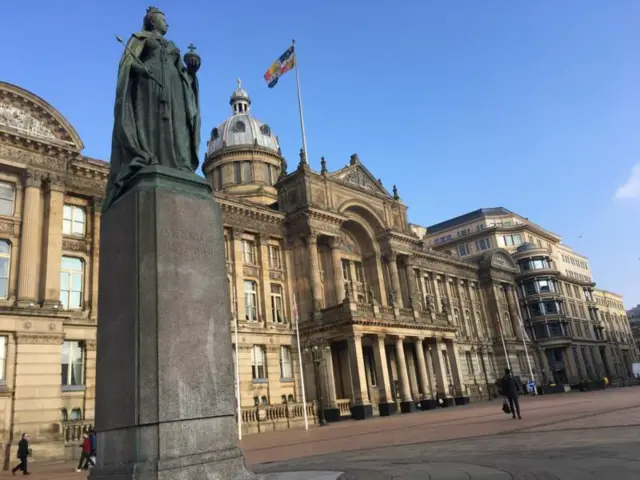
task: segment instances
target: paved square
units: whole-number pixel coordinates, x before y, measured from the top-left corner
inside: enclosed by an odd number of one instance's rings
[[[640,387],[522,399],[523,420],[514,420],[500,411],[500,401],[478,403],[470,406],[373,419],[360,422],[350,421],[310,430],[290,430],[248,437],[240,443],[252,468],[256,473],[289,472],[302,471],[306,473],[281,478],[300,480],[336,478],[340,475],[332,472],[346,472],[340,479],[431,479],[435,480],[474,479],[492,480],[513,479],[613,479],[617,480],[640,479]],[[32,479],[63,480],[85,477],[86,473],[75,473],[73,465],[42,466],[34,463]]]

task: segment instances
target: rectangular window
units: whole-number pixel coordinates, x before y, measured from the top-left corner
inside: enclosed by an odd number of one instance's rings
[[[491,248],[491,241],[490,237],[487,237],[479,239],[476,242],[476,247],[478,251],[482,251],[487,250]]]
[[[85,226],[86,216],[84,208],[72,205],[67,205],[65,204],[63,208],[63,235],[71,235],[81,237],[85,236]]]
[[[460,283],[461,297],[463,301],[467,301],[468,299],[467,288],[467,284],[466,282],[462,282]]]
[[[0,336],[0,383],[4,383],[6,378],[6,367],[7,345],[7,336]]]
[[[252,183],[253,181],[253,174],[252,165],[250,161],[245,161],[243,162],[242,163],[242,179],[244,183]]]
[[[291,352],[291,347],[287,346],[280,346],[280,375],[281,379],[293,379],[292,365]]]
[[[471,377],[475,374],[473,362],[470,352],[465,352],[465,356],[467,367],[468,372]]]
[[[278,284],[271,284],[271,306],[273,322],[278,323],[284,323],[284,311],[283,307],[282,286]]]
[[[269,265],[271,269],[282,269],[282,260],[280,247],[276,245],[268,245],[269,255]]]
[[[362,283],[364,282],[364,278],[363,267],[361,262],[354,262],[355,269],[355,273],[356,281]]]
[[[442,279],[438,277],[437,282],[438,292],[441,297],[447,297],[447,296]]]
[[[252,377],[254,381],[267,380],[266,362],[265,347],[262,345],[254,345],[251,352]]]
[[[82,259],[71,257],[62,257],[60,277],[60,301],[63,308],[68,310],[73,309],[81,309],[83,302],[83,287],[84,265]]]
[[[237,184],[241,184],[242,182],[242,163],[240,162],[236,162],[233,164],[234,168],[234,183]]]
[[[81,342],[77,341],[64,341],[62,347],[61,370],[61,384],[63,387],[84,386],[84,348]]]
[[[4,240],[0,240],[0,298],[8,298],[9,276],[10,271],[11,255],[11,246],[8,241]]]
[[[15,185],[11,183],[5,182],[0,182],[0,215],[13,216],[14,212],[15,192]]]
[[[343,279],[346,281],[350,281],[350,268],[349,261],[343,259],[342,262],[342,271]]]
[[[425,290],[426,294],[431,294],[433,293],[432,290],[431,280],[429,275],[425,275],[423,278],[423,282],[425,287]]]
[[[243,260],[244,264],[251,265],[256,265],[256,249],[255,242],[250,240],[246,240],[242,240],[242,246]]]
[[[215,184],[216,182],[215,188],[219,190],[220,189],[222,189],[223,184],[222,167],[218,167],[215,171]]]
[[[272,185],[273,183],[271,179],[271,167],[270,165],[265,163],[264,166],[264,180],[267,185]]]
[[[541,293],[548,293],[553,292],[553,288],[550,280],[539,280],[537,281],[540,292]]]
[[[458,246],[458,252],[460,257],[462,257],[466,256],[470,254],[470,245],[468,244],[463,244]]]
[[[257,286],[256,282],[249,280],[245,280],[244,283],[245,314],[245,319],[248,321],[254,321],[254,322],[258,320],[257,309],[258,302],[257,293]]]

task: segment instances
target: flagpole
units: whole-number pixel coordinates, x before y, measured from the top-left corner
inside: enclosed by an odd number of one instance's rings
[[[528,350],[527,342],[526,341],[527,337],[522,317],[518,316],[523,339],[523,344],[528,365],[531,380],[535,382],[535,377],[534,379],[532,367]],[[533,395],[537,395],[537,390],[534,385]]]
[[[507,364],[507,366],[511,371],[511,367],[509,359],[505,341],[503,334],[503,332],[501,320],[499,314],[497,315],[498,325],[503,348]]]
[[[234,292],[234,307],[235,329],[235,345],[236,349],[235,362],[236,389],[237,405],[237,413],[238,437],[240,441],[242,438],[242,416],[241,405],[240,390],[239,367],[239,345],[238,341],[239,335],[238,330],[238,317],[237,298],[237,294],[238,293]]]
[[[294,317],[296,330],[296,334],[298,355],[299,367],[300,371],[301,387],[304,417],[305,430],[308,430],[308,420],[305,388],[303,368],[302,361],[302,355],[300,342],[299,329],[299,318],[296,300],[295,295],[293,299],[294,311]]]
[[[297,92],[299,111],[301,130],[303,148],[304,156],[308,164],[308,157],[309,159],[307,148],[306,136],[304,123],[303,108],[302,104],[300,84],[299,75],[298,56],[295,50],[295,39],[293,39],[292,44],[294,47],[295,65]]]

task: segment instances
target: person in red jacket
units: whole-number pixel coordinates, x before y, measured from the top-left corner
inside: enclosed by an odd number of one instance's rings
[[[91,454],[92,450],[91,445],[91,440],[88,434],[84,432],[83,436],[82,451],[79,463],[76,471],[80,472],[83,466],[83,461],[92,466],[95,467],[95,464],[91,458]]]

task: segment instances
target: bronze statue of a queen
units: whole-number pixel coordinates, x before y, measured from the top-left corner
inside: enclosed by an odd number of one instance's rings
[[[144,18],[142,31],[133,34],[126,45],[119,65],[114,113],[114,123],[109,176],[104,210],[108,209],[127,189],[129,183],[141,168],[154,165],[185,171],[194,172],[199,166],[200,121],[198,80],[196,74],[200,66],[200,57],[193,51],[196,47],[190,46],[183,60],[175,43],[163,38],[169,28],[164,15],[157,7],[149,7]]]

